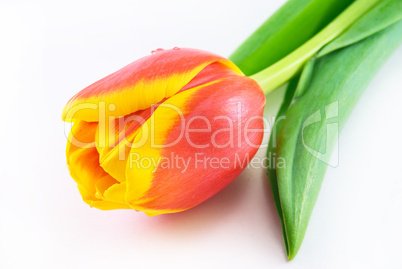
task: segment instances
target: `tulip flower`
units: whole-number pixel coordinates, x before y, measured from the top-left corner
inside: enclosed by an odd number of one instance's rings
[[[64,121],[73,123],[68,139],[66,153],[70,174],[77,184],[80,193],[84,201],[93,207],[105,210],[114,209],[133,209],[154,215],[184,211],[201,203],[216,194],[236,178],[250,161],[257,151],[263,137],[263,122],[262,115],[265,103],[264,93],[257,82],[243,75],[236,65],[229,60],[211,53],[193,49],[174,48],[170,50],[158,50],[151,54],[134,62],[87,87],[71,98],[63,110],[62,117]]]

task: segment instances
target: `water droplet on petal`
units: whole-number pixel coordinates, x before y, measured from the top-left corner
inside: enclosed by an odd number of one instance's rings
[[[152,50],[151,53],[152,54],[156,53],[157,52],[165,50],[161,48],[157,48],[156,50]]]
[[[180,50],[180,48],[178,47],[174,47],[173,50]]]

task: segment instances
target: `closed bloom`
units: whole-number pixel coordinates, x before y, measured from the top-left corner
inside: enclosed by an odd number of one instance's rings
[[[255,154],[263,139],[263,121],[262,117],[265,101],[264,93],[255,81],[247,77],[229,60],[207,52],[193,49],[176,48],[171,50],[158,50],[151,54],[134,62],[87,87],[70,99],[63,111],[62,117],[64,121],[73,123],[68,139],[66,152],[68,166],[72,177],[76,182],[83,200],[90,205],[103,210],[114,209],[133,209],[142,211],[149,215],[178,212],[194,207],[219,192],[239,175]]]

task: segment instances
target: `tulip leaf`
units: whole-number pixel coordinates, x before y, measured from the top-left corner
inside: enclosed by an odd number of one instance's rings
[[[344,33],[338,37],[332,42],[326,46],[319,52],[318,57],[320,57],[333,51],[352,44],[357,42],[385,28],[402,19],[402,0],[383,0],[371,10],[364,16],[357,21]]]
[[[297,95],[297,94],[301,95],[308,86],[310,81],[314,64],[315,59],[311,59],[305,66],[301,74],[291,79],[287,87],[283,101],[276,116],[275,123],[271,130],[271,133],[268,145],[267,155],[268,159],[275,158],[276,152],[276,142],[278,138],[278,134],[282,123],[285,118],[285,115],[292,102]],[[286,236],[286,231],[284,226],[282,209],[281,209],[276,171],[276,163],[275,166],[268,166],[268,174],[270,181],[274,201],[281,221],[284,240],[285,245],[287,254],[289,253]]]
[[[293,259],[301,246],[313,208],[317,199],[327,166],[337,164],[330,157],[338,138],[338,134],[344,125],[349,115],[368,84],[384,62],[399,45],[402,41],[402,22],[398,22],[354,44],[332,52],[320,58],[316,59],[311,70],[307,68],[305,78],[301,74],[301,78],[298,84],[303,89],[298,92],[302,94],[296,100],[291,97],[298,93],[297,87],[289,87],[278,115],[285,115],[287,119],[280,121],[278,139],[268,148],[268,152],[275,152],[276,171],[268,170],[271,180],[274,197],[284,228],[283,232],[289,260]],[[284,165],[279,168],[278,161],[281,157],[284,161]],[[276,145],[276,151],[272,148]],[[271,139],[275,136],[271,134]]]
[[[326,45],[342,34],[358,20],[379,3],[382,1],[380,0],[360,0],[354,2],[349,6],[321,31],[302,45],[279,61],[260,72],[250,77],[257,81],[263,89],[265,93],[268,93],[286,82],[301,71],[306,62]]]
[[[310,59],[303,68],[303,70],[301,74],[300,80],[297,87],[295,94],[294,93],[294,98],[297,98],[303,95],[304,93],[308,88],[310,83],[314,68],[316,57],[314,57]]]
[[[286,90],[285,96],[280,108],[277,114],[275,123],[271,130],[271,133],[268,145],[267,154],[268,159],[275,158],[276,143],[282,120],[292,101],[294,97],[294,94],[297,88],[299,77],[295,77],[290,81]],[[267,170],[271,186],[273,197],[277,210],[281,222],[283,235],[286,251],[288,253],[286,230],[284,226],[282,209],[281,209],[276,172],[276,163],[275,166],[268,166],[268,170]]]
[[[229,57],[246,75],[252,75],[275,63],[293,51],[307,41],[322,29],[354,1],[352,0],[289,0],[266,21]]]

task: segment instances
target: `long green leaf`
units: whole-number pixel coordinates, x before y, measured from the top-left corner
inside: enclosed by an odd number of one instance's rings
[[[268,93],[286,82],[298,73],[299,73],[307,61],[317,53],[320,49],[343,33],[371,9],[381,2],[381,0],[357,0],[346,9],[337,17],[323,29],[313,37],[288,55],[276,63],[251,77],[257,81],[267,94]]]
[[[352,44],[357,42],[385,28],[402,19],[402,0],[383,0],[371,10],[364,16],[351,26],[348,30],[322,49],[317,56],[320,57],[333,51]]]
[[[289,0],[276,12],[259,28],[229,57],[247,75],[252,75],[275,63],[303,44],[323,28],[348,6],[354,0]]]
[[[293,259],[301,246],[314,205],[316,201],[327,166],[330,162],[330,157],[339,133],[356,103],[366,87],[381,66],[402,41],[402,22],[398,22],[385,29],[355,44],[336,51],[316,60],[311,82],[308,89],[290,108],[286,114],[286,119],[281,125],[276,148],[276,159],[282,158],[285,162],[284,168],[277,167],[276,172],[278,193],[287,243],[288,253],[288,259]]]
[[[287,254],[289,254],[289,251],[287,237],[283,219],[283,215],[281,207],[276,172],[276,166],[280,165],[275,158],[276,152],[276,143],[278,136],[280,128],[284,119],[285,119],[285,115],[293,100],[297,95],[303,92],[308,86],[310,82],[311,77],[315,59],[311,59],[306,65],[300,76],[297,76],[291,79],[286,90],[284,98],[282,103],[276,116],[275,124],[272,128],[267,151],[267,158],[270,159],[274,158],[275,160],[274,166],[268,166],[268,175],[269,177],[274,200],[282,226],[283,236]]]
[[[288,84],[283,102],[276,116],[275,124],[272,128],[267,151],[267,157],[270,161],[273,157],[275,160],[274,166],[268,166],[268,170],[267,170],[271,186],[273,197],[277,210],[281,222],[283,235],[286,251],[288,253],[287,239],[286,232],[283,219],[283,213],[281,208],[280,201],[277,179],[276,174],[276,157],[275,159],[276,151],[276,143],[281,124],[285,114],[289,107],[293,99],[298,85],[299,77],[295,77]]]

